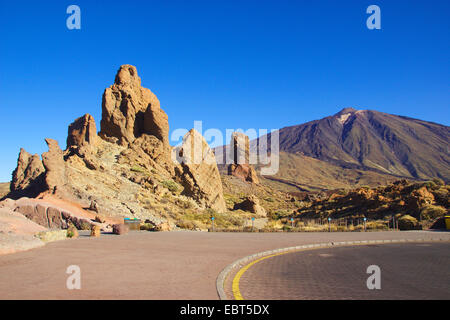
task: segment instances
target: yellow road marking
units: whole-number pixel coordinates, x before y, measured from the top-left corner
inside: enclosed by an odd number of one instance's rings
[[[250,267],[259,262],[268,258],[270,258],[276,256],[277,256],[284,254],[293,252],[291,251],[285,251],[287,252],[282,252],[262,257],[246,265],[238,271],[234,278],[233,279],[232,286],[232,290],[235,300],[244,300],[243,296],[241,294],[239,287],[239,282],[242,276]]]
[[[307,248],[297,249],[281,252],[263,257],[251,262],[243,267],[238,271],[233,279],[232,284],[232,292],[234,296],[235,300],[244,300],[239,287],[239,282],[242,276],[250,267],[259,262],[266,259],[277,256],[289,253],[304,251],[320,249],[324,249],[328,247],[311,247]],[[339,245],[332,247],[343,246],[366,246],[374,243],[355,243]],[[391,240],[394,242],[375,243],[378,244],[393,244],[402,243],[395,240]],[[431,238],[429,242],[434,242]],[[413,241],[411,242],[423,242],[421,241]],[[443,241],[441,239],[437,241]]]

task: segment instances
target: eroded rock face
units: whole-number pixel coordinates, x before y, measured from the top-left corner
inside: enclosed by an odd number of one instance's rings
[[[102,222],[95,221],[84,216],[80,216],[79,214],[40,200],[26,198],[22,198],[8,204],[8,209],[21,214],[30,220],[46,228],[55,229],[65,229],[72,225],[79,229],[90,229],[94,226],[100,226],[101,230],[109,231],[109,225],[106,221]]]
[[[239,132],[233,132],[231,138],[231,142],[230,140],[231,147],[234,151],[233,156],[234,154],[234,163],[237,164],[248,164],[249,162],[249,137],[243,133]]]
[[[251,182],[257,184],[259,183],[259,180],[256,171],[253,166],[252,166],[248,164],[233,164],[229,166],[228,173],[230,175],[232,175],[244,181]]]
[[[241,180],[250,182],[258,184],[259,182],[256,171],[249,161],[250,155],[250,150],[249,137],[243,133],[239,132],[233,132],[231,139],[231,152],[233,152],[233,161],[235,162],[228,167],[228,174],[235,176]]]
[[[67,148],[74,146],[79,147],[88,146],[95,146],[97,142],[97,131],[95,121],[93,117],[89,114],[85,114],[85,115],[81,117],[76,119],[73,123],[69,125],[68,131],[67,144]]]
[[[119,70],[115,79],[115,83],[104,91],[102,103],[102,111],[101,130],[99,134],[110,137],[115,137],[129,144],[144,133],[153,134],[165,142],[165,138],[162,136],[168,135],[168,124],[167,117],[164,112],[160,108],[160,103],[156,96],[149,89],[141,87],[141,80],[135,67],[130,65],[122,65]]]
[[[260,204],[259,200],[256,196],[252,195],[249,195],[244,201],[240,203],[235,205],[234,210],[239,209],[250,212],[255,213],[256,215],[265,217],[267,214],[265,210]]]
[[[144,134],[138,138],[126,149],[121,154],[119,160],[120,163],[139,163],[140,165],[148,170],[155,168],[162,172],[166,173],[167,177],[173,176],[174,172],[174,166],[171,158],[170,149],[166,148],[163,142],[153,135]]]
[[[38,154],[32,155],[30,154],[22,148],[21,149],[19,155],[16,169],[13,171],[11,184],[10,185],[10,189],[12,193],[29,193],[35,195],[42,191],[43,187],[42,184],[45,170],[40,158]]]
[[[184,189],[183,194],[194,199],[203,206],[214,209],[219,212],[226,212],[226,207],[223,195],[222,183],[214,154],[200,133],[192,129],[184,136],[182,146],[174,152],[177,152],[181,163],[181,169],[176,167],[179,176]]]
[[[45,182],[48,190],[52,193],[62,192],[64,187],[66,183],[66,178],[65,165],[63,156],[63,152],[60,148],[57,141],[52,139],[45,139],[45,140],[49,148],[49,151],[42,154],[43,164],[45,171]]]
[[[150,105],[147,109],[144,115],[144,128],[143,130],[145,134],[153,135],[160,140],[165,148],[169,148],[170,147],[168,135],[169,135],[169,130],[168,117],[166,113],[157,105]]]

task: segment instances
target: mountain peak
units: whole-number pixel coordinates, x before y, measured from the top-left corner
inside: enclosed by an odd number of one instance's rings
[[[450,128],[437,124],[393,115],[372,110],[357,110],[353,108],[344,108],[335,115],[296,126],[281,129],[279,133],[280,150],[290,153],[296,153],[332,163],[344,167],[357,167],[364,170],[368,168],[373,172],[377,172],[398,177],[429,179],[436,177],[448,181],[450,177],[448,166],[450,159],[442,146],[447,144],[450,137]]]
[[[338,117],[339,122],[343,124],[345,124],[350,117],[351,116],[361,111],[362,110],[357,110],[353,108],[349,107],[348,108],[344,108],[339,112],[336,115],[335,113],[335,117]]]
[[[352,113],[350,114],[357,112],[358,110],[351,107],[346,107],[348,108],[343,108],[342,110],[335,114],[335,116],[343,116],[341,115]]]

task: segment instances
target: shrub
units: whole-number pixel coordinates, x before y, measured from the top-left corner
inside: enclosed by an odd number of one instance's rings
[[[147,173],[146,169],[140,166],[136,165],[130,168],[130,170],[134,172],[143,173]]]
[[[80,229],[83,230],[91,230],[91,224],[88,222],[84,220],[82,220],[79,224]]]
[[[441,186],[445,185],[444,181],[442,179],[438,178],[435,178],[432,180],[436,185]]]
[[[366,224],[366,229],[369,230],[388,230],[388,227],[387,222],[381,221],[368,221]]]
[[[400,230],[416,230],[420,229],[420,225],[417,220],[417,219],[409,215],[405,215],[401,217],[400,217],[398,221],[398,225]]]
[[[166,180],[161,182],[161,185],[169,190],[169,191],[173,192],[177,192],[179,189],[179,187],[177,183],[172,180]]]
[[[69,223],[67,231],[67,235],[65,235],[69,238],[77,238],[79,235],[77,230],[75,226],[71,223]]]
[[[178,227],[184,229],[190,230],[194,230],[196,229],[196,225],[193,221],[185,220],[184,219],[180,221],[177,224]]]
[[[444,208],[440,206],[430,205],[428,205],[423,208],[422,207],[421,213],[422,219],[434,219],[442,216],[446,214],[447,210]]]
[[[152,223],[141,223],[140,226],[140,230],[149,231],[155,231],[155,225]]]
[[[290,215],[290,214],[291,213],[286,210],[278,210],[273,213],[274,220],[275,219],[280,219],[286,217]]]
[[[433,181],[427,181],[423,183],[422,186],[424,186],[428,189],[432,190],[438,188],[437,184]]]

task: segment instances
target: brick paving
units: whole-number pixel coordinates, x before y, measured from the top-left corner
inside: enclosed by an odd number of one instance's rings
[[[240,290],[244,299],[290,300],[341,299],[347,300],[356,299],[450,299],[450,243],[422,243],[388,244],[339,247],[295,252],[265,259],[257,263],[248,269],[240,279]],[[367,279],[370,275],[365,272],[369,265],[378,265],[381,270],[381,290],[368,290],[366,283]]]
[[[450,242],[450,232],[394,232],[302,233],[216,233],[194,232],[149,232],[141,231],[121,236],[103,235],[99,238],[82,237],[48,244],[44,247],[8,255],[0,256],[0,299],[218,299],[216,288],[216,278],[223,268],[234,261],[248,255],[263,251],[298,245],[334,241],[376,240],[383,239],[445,239]],[[66,271],[68,266],[73,264],[81,267],[81,290],[67,290],[66,285],[67,276]]]

